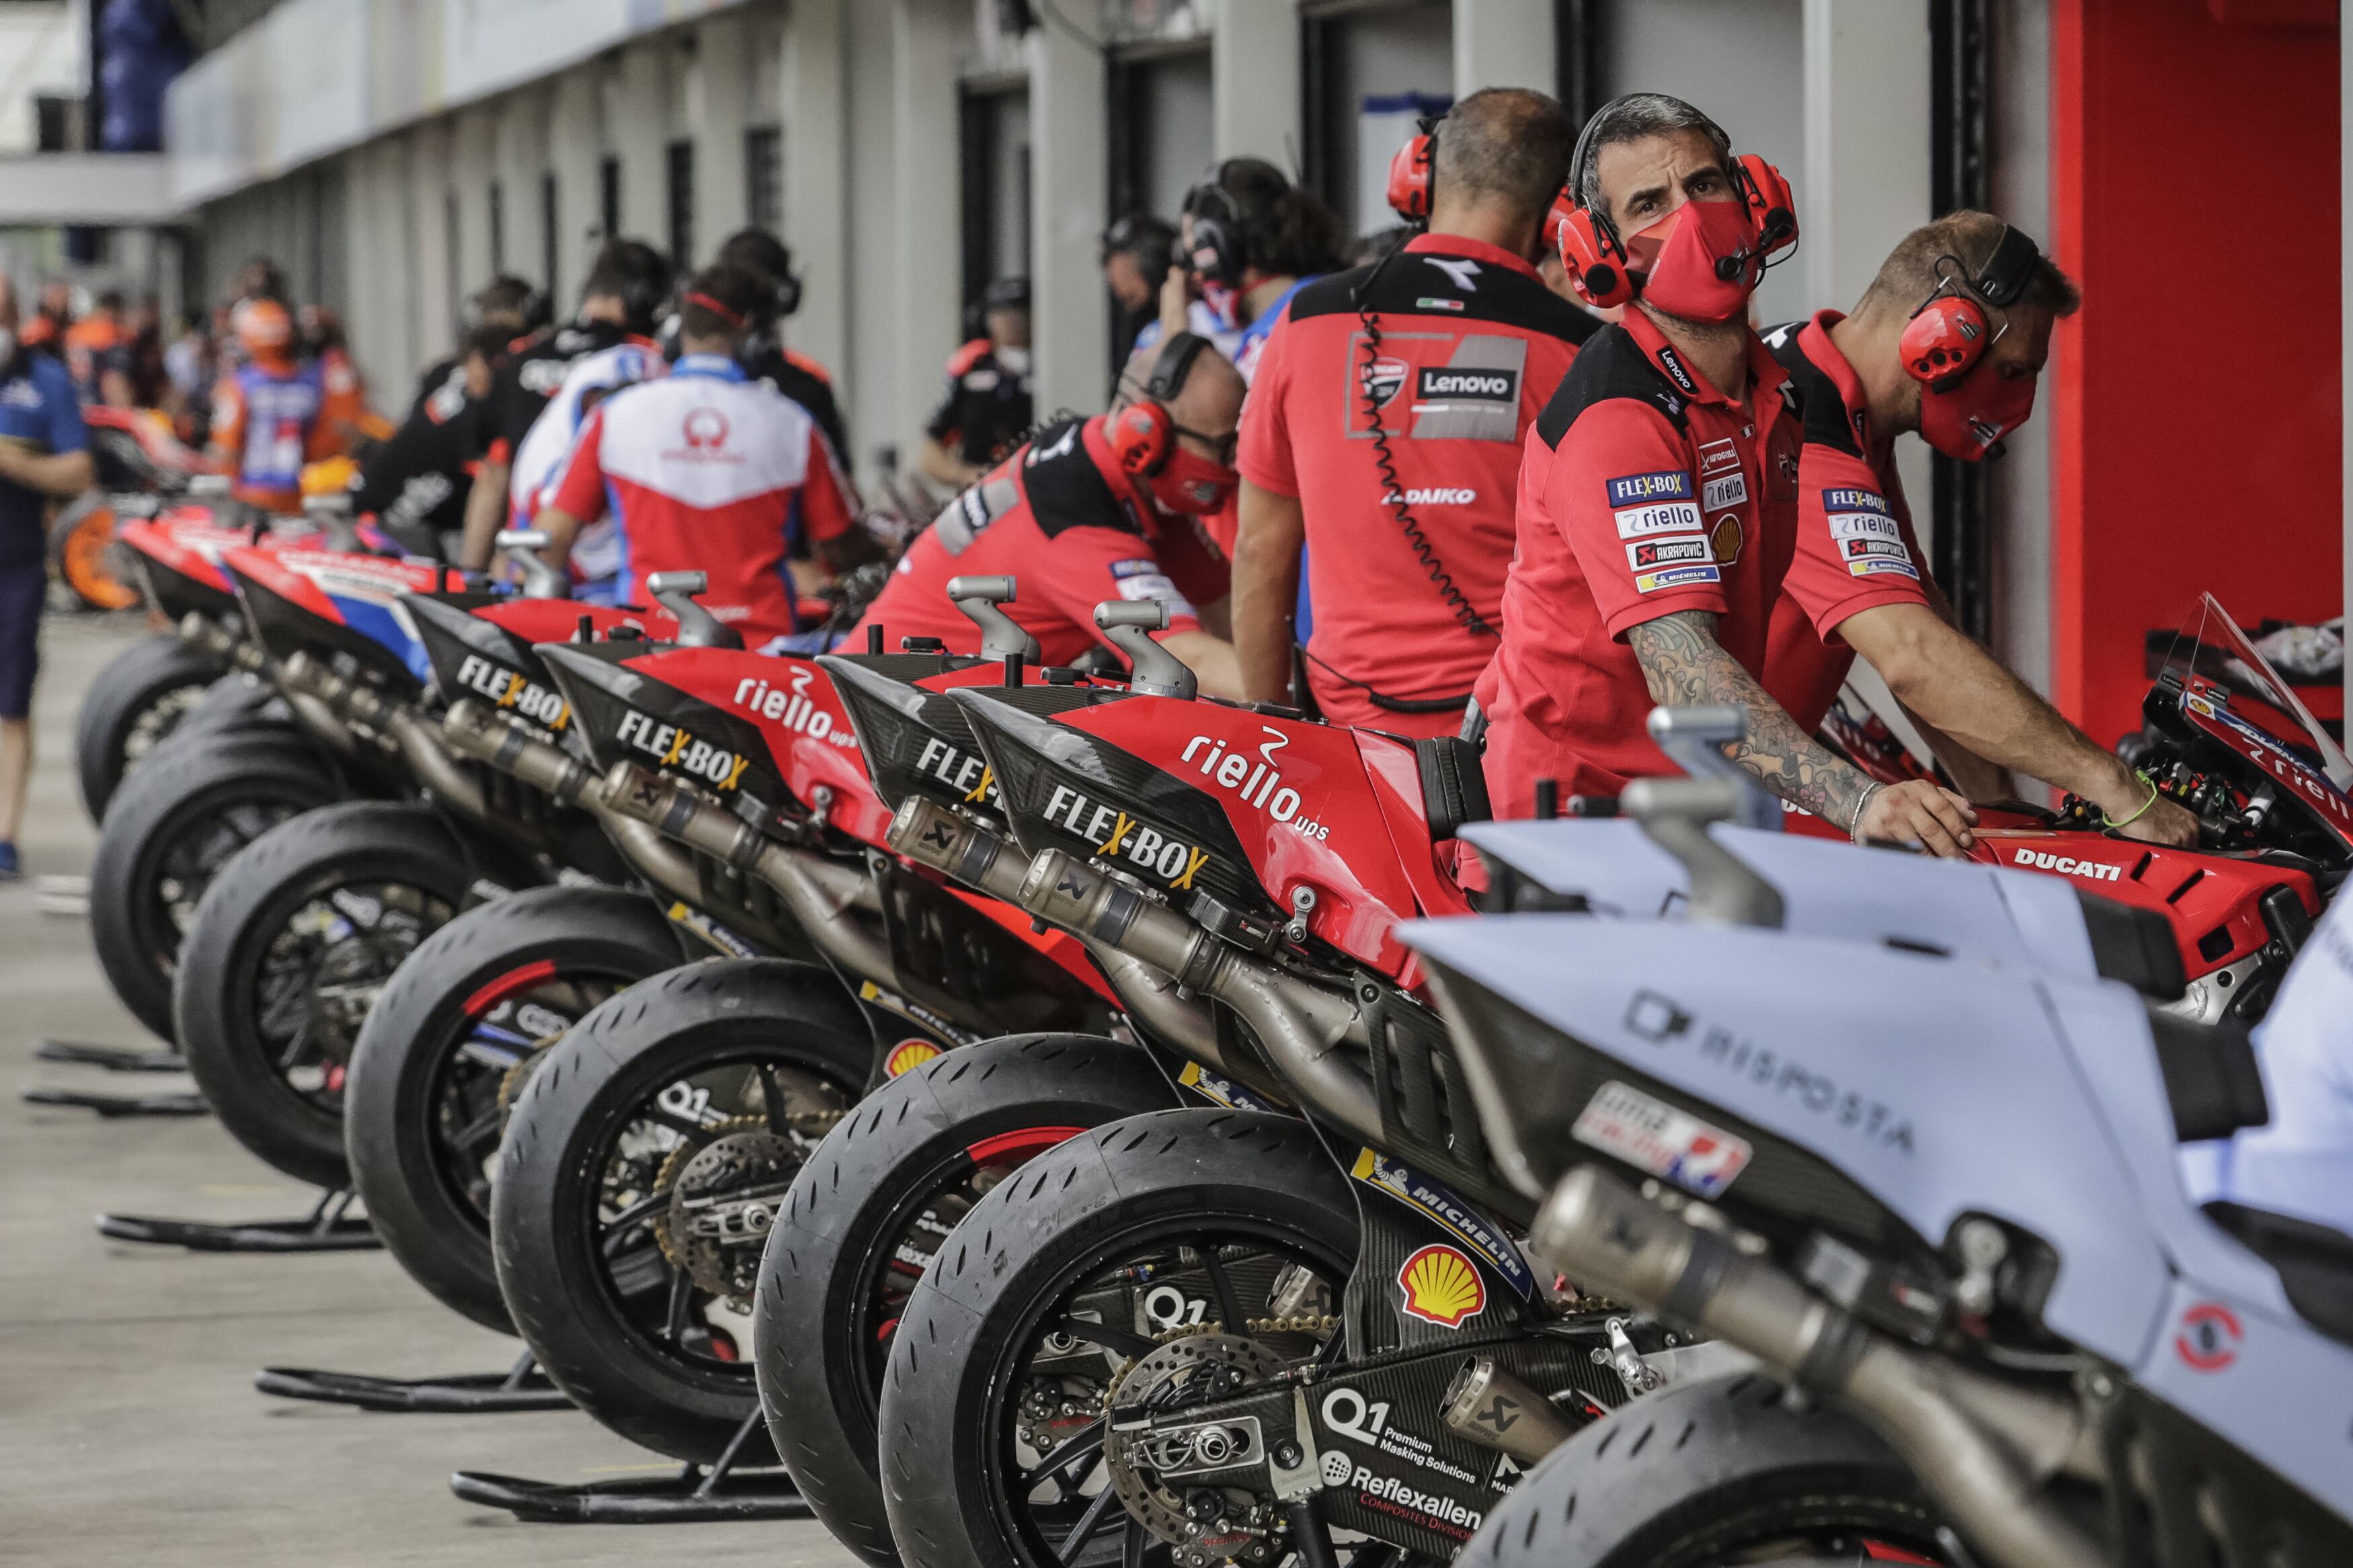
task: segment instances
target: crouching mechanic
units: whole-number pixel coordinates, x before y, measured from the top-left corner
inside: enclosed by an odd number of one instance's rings
[[[1564,257],[1581,289],[1599,304],[1632,298],[1623,320],[1591,338],[1531,433],[1521,480],[1517,553],[1504,596],[1504,646],[1481,685],[1491,788],[1506,815],[1526,815],[1539,776],[1575,793],[1613,795],[1631,777],[1672,771],[1643,728],[1649,706],[1739,703],[1748,708],[1749,731],[1731,755],[1782,799],[1862,838],[1919,843],[1943,856],[1966,852],[1976,815],[1961,797],[1920,780],[1883,786],[1819,746],[1768,692],[1767,639],[1779,602],[1793,597],[1822,638],[1840,636],[1877,666],[1901,701],[1980,755],[2088,797],[2137,837],[2194,843],[2196,824],[2072,727],[1935,614],[1909,553],[1846,551],[1850,540],[1897,538],[1888,505],[1869,481],[1820,485],[1801,503],[1803,427],[1797,388],[1745,320],[1765,257],[1796,233],[1787,186],[1761,159],[1734,160],[1725,132],[1687,103],[1644,93],[1606,104],[1588,125],[1571,163],[1578,211],[1563,228]],[[1968,375],[1953,391],[1961,417],[2023,414],[2002,364],[2037,372],[2053,307],[2021,298],[2004,310],[1979,298],[2004,340],[1989,384]]]
[[[535,521],[550,535],[549,558],[562,564],[583,523],[610,513],[618,551],[619,595],[632,600],[645,577],[662,571],[704,570],[710,585],[700,603],[754,647],[804,631],[786,559],[802,535],[836,571],[872,557],[878,547],[860,525],[828,445],[803,407],[747,376],[736,357],[740,339],[765,327],[776,296],[768,279],[724,263],[696,276],[685,295],[681,313],[682,354],[669,376],[622,388],[596,405]]]
[[[1170,624],[1157,640],[1195,671],[1202,693],[1239,698],[1241,685],[1232,647],[1223,637],[1228,570],[1202,528],[1234,489],[1233,450],[1244,387],[1240,374],[1204,337],[1183,331],[1134,353],[1122,374],[1119,395],[1110,414],[1049,426],[949,504],[911,547],[849,641],[860,647],[868,626],[881,627],[888,647],[908,636],[936,638],[954,653],[976,653],[980,633],[945,597],[949,579],[965,574],[1013,576],[1018,595],[1005,612],[1037,640],[1047,664],[1070,666],[1104,639],[1092,620],[1096,605],[1112,599],[1166,602]]]

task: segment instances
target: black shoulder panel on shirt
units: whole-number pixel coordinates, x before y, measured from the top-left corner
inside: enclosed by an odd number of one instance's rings
[[[1799,323],[1767,335],[1765,340],[1789,375],[1806,443],[1820,445],[1851,456],[1862,457],[1861,444],[1838,385],[1802,350],[1796,336]]]
[[[1465,289],[1439,262],[1459,263],[1462,259],[1435,253],[1407,252],[1397,255],[1381,268],[1366,304],[1383,316],[1420,315],[1498,323],[1582,345],[1604,325],[1590,314],[1553,294],[1540,281],[1504,267],[1476,263]],[[1293,321],[1324,315],[1357,313],[1356,292],[1375,268],[1366,267],[1324,278],[1302,289],[1288,307]]]
[[[1555,449],[1567,431],[1586,410],[1600,402],[1628,398],[1657,408],[1680,430],[1686,427],[1685,401],[1635,340],[1620,327],[1610,323],[1593,334],[1576,357],[1567,373],[1538,416],[1535,427],[1546,447]]]
[[[1033,519],[1042,534],[1050,539],[1071,528],[1096,527],[1142,534],[1141,521],[1113,490],[1085,447],[1079,421],[1070,421],[1042,429],[1034,438],[1021,466],[1021,484]]]

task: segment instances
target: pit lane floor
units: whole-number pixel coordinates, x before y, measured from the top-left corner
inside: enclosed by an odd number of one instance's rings
[[[252,1372],[270,1363],[416,1376],[505,1368],[518,1343],[470,1325],[434,1302],[381,1251],[282,1258],[207,1255],[104,1241],[91,1226],[100,1210],[222,1220],[301,1215],[313,1196],[244,1152],[209,1119],[100,1121],[86,1112],[26,1106],[19,1091],[37,1085],[135,1092],[192,1088],[183,1078],[111,1074],[34,1059],[41,1037],[146,1048],[157,1046],[112,998],[92,957],[83,920],[40,912],[37,876],[86,872],[96,836],[77,801],[70,771],[71,726],[80,694],[103,662],[145,633],[134,620],[95,622],[50,618],[36,710],[37,767],[23,843],[28,879],[0,887],[0,1563],[311,1568],[346,1564],[639,1564],[649,1559],[784,1568],[848,1568],[857,1561],[814,1521],[648,1528],[531,1525],[455,1500],[446,1487],[450,1470],[471,1468],[569,1482],[651,1473],[669,1467],[575,1413],[477,1416],[391,1415],[267,1398],[251,1389]]]

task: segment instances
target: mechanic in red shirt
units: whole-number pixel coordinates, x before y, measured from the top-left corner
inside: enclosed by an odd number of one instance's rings
[[[695,276],[681,304],[682,356],[668,376],[622,387],[599,402],[582,428],[535,521],[549,534],[551,563],[563,565],[580,524],[611,512],[620,547],[618,599],[636,598],[643,578],[663,571],[703,569],[711,585],[700,600],[718,620],[735,626],[751,647],[805,631],[786,560],[793,544],[803,540],[838,570],[878,553],[852,508],[829,445],[804,407],[746,374],[736,353],[743,337],[765,329],[776,296],[772,279],[723,262]]]
[[[1308,687],[1327,719],[1427,737],[1458,732],[1474,683],[1494,652],[1514,533],[1514,501],[1525,431],[1599,321],[1546,289],[1531,260],[1567,172],[1572,129],[1555,100],[1524,89],[1488,89],[1462,100],[1438,123],[1425,205],[1430,229],[1377,264],[1303,288],[1267,342],[1245,410],[1240,466],[1243,479],[1234,573],[1236,643],[1251,699],[1291,701],[1299,548],[1306,543],[1314,623],[1304,651]]]
[[[1580,794],[1615,794],[1628,778],[1671,771],[1643,730],[1651,704],[1742,703],[1750,731],[1731,754],[1782,798],[1862,837],[1916,842],[1947,856],[1967,849],[1974,814],[1963,798],[1920,780],[1882,786],[1816,744],[1759,683],[1777,605],[1794,597],[1820,636],[1839,635],[1873,663],[1905,704],[1982,755],[2087,795],[2138,836],[2177,843],[2180,825],[2117,760],[2099,752],[1936,614],[1892,508],[1868,468],[1802,472],[1801,392],[1746,323],[1746,304],[1768,255],[1796,236],[1788,187],[1761,159],[1732,160],[1728,137],[1688,103],[1642,93],[1606,104],[1588,125],[1571,163],[1581,210],[1562,226],[1563,255],[1581,289],[1598,303],[1634,302],[1620,322],[1593,337],[1534,429],[1522,477],[1518,552],[1504,601],[1504,647],[1480,687],[1491,789],[1506,814],[1526,814],[1539,776]],[[1978,332],[1946,334],[1974,347],[1920,419],[1924,429],[1967,431],[1980,452],[2025,415],[2011,365],[2027,366],[2025,399],[2049,339],[2049,311],[2017,301],[2016,343],[2005,348],[2012,321],[1978,287]]]
[[[1165,601],[1171,619],[1158,640],[1195,671],[1204,694],[1238,697],[1241,688],[1232,647],[1224,637],[1228,569],[1202,530],[1237,483],[1231,462],[1244,387],[1239,373],[1201,336],[1181,331],[1131,356],[1110,414],[1050,426],[957,497],[911,546],[846,646],[864,647],[868,626],[881,626],[889,647],[908,636],[936,638],[954,653],[977,652],[979,631],[946,598],[948,580],[965,574],[1013,576],[1018,595],[1004,610],[1038,641],[1047,665],[1070,666],[1104,639],[1092,618],[1097,604],[1113,599]]]

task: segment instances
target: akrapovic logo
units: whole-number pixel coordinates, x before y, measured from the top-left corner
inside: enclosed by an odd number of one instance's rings
[[[747,678],[740,681],[733,697],[735,703],[760,717],[781,724],[786,730],[847,747],[856,746],[855,733],[845,725],[837,729],[831,713],[813,700],[806,694],[817,672],[805,667],[793,668],[788,689],[773,685],[765,679]]]
[[[2019,847],[2013,854],[2013,863],[2020,866],[2100,881],[2116,881],[2121,879],[2121,867]]]
[[[519,672],[478,655],[468,654],[456,671],[458,683],[492,701],[498,708],[512,710],[548,731],[561,731],[569,721],[568,706],[558,693],[530,680]]]
[[[972,804],[995,804],[997,794],[992,772],[985,762],[936,737],[927,737],[916,763],[916,770],[958,794],[964,801]]]
[[[1240,796],[1242,801],[1304,836],[1321,840],[1328,837],[1328,828],[1321,823],[1298,816],[1302,802],[1297,791],[1283,784],[1277,753],[1290,743],[1289,737],[1271,726],[1261,726],[1266,738],[1256,749],[1259,759],[1255,763],[1241,751],[1228,751],[1226,742],[1201,734],[1189,739],[1179,761],[1190,763],[1200,752],[1199,773],[1211,783]]]
[[[1195,876],[1209,858],[1206,853],[1136,821],[1123,810],[1096,803],[1071,785],[1056,784],[1043,813],[1045,819],[1085,840],[1094,857],[1107,862],[1123,862],[1156,878],[1173,890],[1191,890]]]
[[[655,759],[659,766],[674,768],[707,783],[722,792],[737,788],[749,759],[696,738],[683,728],[656,721],[641,711],[630,710],[626,712],[617,731],[619,741]]]
[[[1446,366],[1422,366],[1417,372],[1416,395],[1419,401],[1475,401],[1508,403],[1517,400],[1518,374],[1513,370],[1461,368]]]

